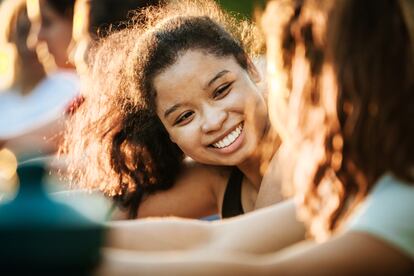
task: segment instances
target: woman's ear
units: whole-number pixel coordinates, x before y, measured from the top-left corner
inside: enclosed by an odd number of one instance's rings
[[[262,79],[262,77],[258,69],[254,63],[250,58],[247,58],[247,71],[250,77],[255,83],[259,83]]]

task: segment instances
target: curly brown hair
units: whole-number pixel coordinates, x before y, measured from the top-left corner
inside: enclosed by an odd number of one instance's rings
[[[168,134],[156,113],[156,91],[153,85],[155,76],[173,64],[184,51],[191,49],[199,49],[216,56],[234,56],[242,68],[249,67],[248,57],[263,49],[256,46],[261,40],[254,36],[255,27],[247,22],[240,22],[222,11],[214,1],[173,1],[169,5],[158,7],[150,7],[141,11],[132,19],[128,28],[112,34],[101,41],[99,46],[92,50],[94,62],[90,70],[90,76],[84,76],[84,86],[85,102],[75,114],[69,125],[63,150],[68,156],[70,181],[81,186],[100,190],[116,199],[120,204],[128,209],[130,218],[136,218],[140,202],[144,196],[159,190],[168,189],[172,186],[182,166],[184,155],[177,145],[170,140]]]
[[[309,226],[310,234],[320,239],[324,239],[341,226],[345,219],[364,198],[383,174],[390,173],[403,180],[413,183],[414,153],[414,126],[412,122],[414,115],[414,63],[412,33],[403,15],[401,1],[387,0],[310,0],[297,2],[291,20],[285,25],[282,46],[286,71],[291,73],[296,61],[306,68],[307,76],[290,74],[290,88],[294,88],[293,81],[305,78],[299,101],[292,113],[296,113],[298,130],[298,153],[294,178],[297,198],[300,204],[299,213]],[[321,18],[321,14],[325,14],[326,18]]]

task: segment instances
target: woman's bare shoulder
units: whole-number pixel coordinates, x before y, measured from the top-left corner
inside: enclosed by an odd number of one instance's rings
[[[226,179],[229,169],[224,167],[219,167],[203,165],[191,160],[185,160],[182,171],[179,174],[174,184],[170,189],[157,192],[147,196],[143,200],[139,209],[139,217],[158,216],[176,216],[192,218],[198,218],[217,213],[220,203],[221,194],[225,187]]]
[[[182,181],[189,182],[194,182],[194,179],[197,179],[197,182],[209,188],[210,191],[213,192],[215,199],[216,197],[217,202],[221,202],[224,194],[231,171],[233,167],[225,166],[217,166],[201,164],[190,159],[185,161],[185,169],[180,177]]]

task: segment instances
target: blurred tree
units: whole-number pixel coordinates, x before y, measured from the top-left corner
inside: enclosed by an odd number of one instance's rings
[[[234,12],[239,16],[251,19],[253,18],[255,8],[264,8],[266,0],[216,0],[224,9],[230,12]]]

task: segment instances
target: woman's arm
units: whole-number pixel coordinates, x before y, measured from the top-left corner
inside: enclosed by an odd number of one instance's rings
[[[168,276],[172,275],[189,276],[218,275],[223,276],[227,275],[231,276],[236,275],[261,275],[258,272],[263,270],[263,265],[257,258],[241,254],[228,254],[221,252],[218,254],[212,251],[192,253],[187,251],[183,252],[172,251],[168,252],[141,252],[117,249],[105,249],[103,252],[103,257],[100,265],[93,275],[107,276],[118,275],[163,275]]]
[[[214,222],[208,222],[175,218],[142,220],[134,221],[118,221],[108,223],[108,237],[106,246],[114,248],[148,251],[165,250],[198,249],[209,251],[234,251],[250,253],[260,253],[273,252],[304,239],[305,231],[303,224],[297,221],[295,213],[295,207],[292,199],[279,204],[230,219]]]
[[[349,232],[325,243],[319,244],[304,242],[276,253],[263,255],[229,252],[218,250],[154,252],[142,252],[112,249],[105,250],[102,264],[97,271],[97,275],[131,275],[137,273],[141,275],[171,275],[171,273],[178,275],[317,275],[406,275],[414,270],[414,261],[401,253],[381,240],[367,234],[355,232]],[[266,237],[271,239],[271,235]]]
[[[293,274],[298,275],[309,275],[309,273],[316,275],[404,275],[414,271],[414,261],[386,242],[366,233],[350,231],[329,240],[329,241],[319,244],[307,242],[301,243],[276,253],[267,256],[267,263],[264,269],[265,275],[278,273],[281,275]]]

